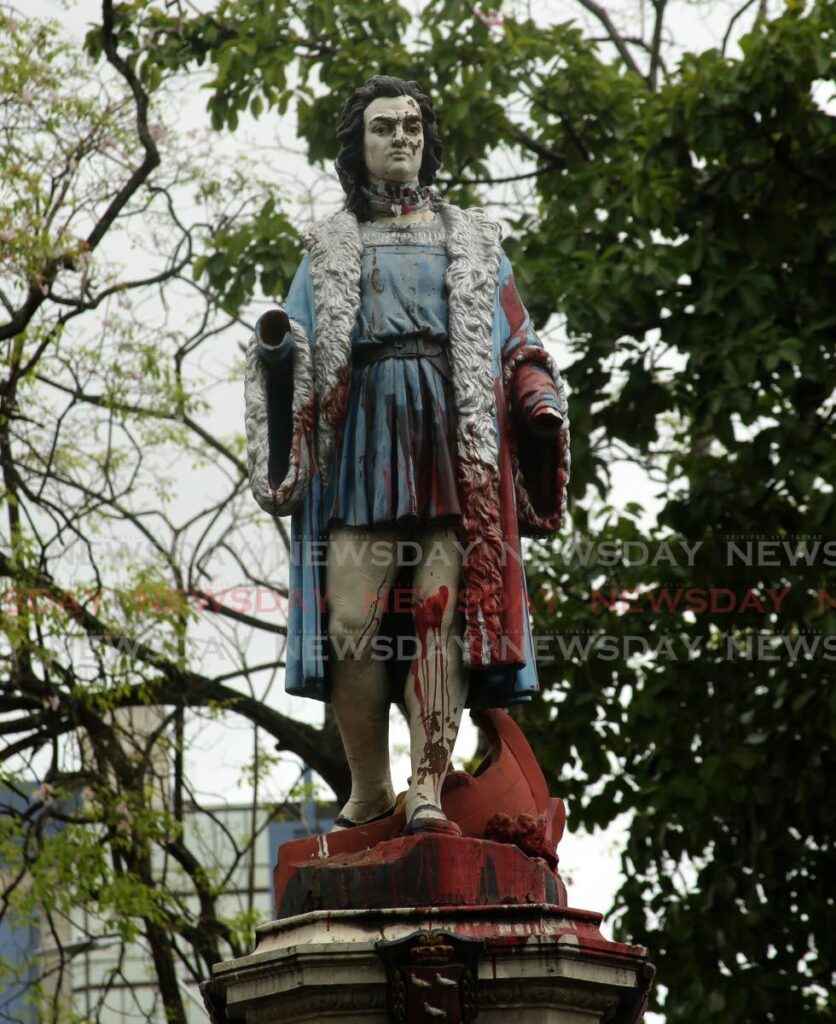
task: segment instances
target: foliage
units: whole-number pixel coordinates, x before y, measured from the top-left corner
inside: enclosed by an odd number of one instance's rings
[[[594,829],[626,811],[632,815],[618,907],[620,933],[648,945],[658,966],[668,1023],[805,1020],[827,1014],[832,812],[826,789],[831,760],[833,607],[825,595],[834,552],[815,545],[833,521],[834,261],[833,122],[820,100],[833,73],[834,7],[792,2],[770,19],[762,6],[734,59],[717,50],[686,54],[666,43],[666,3],[652,3],[647,37],[622,31],[599,5],[579,0],[596,27],[570,23],[545,27],[507,13],[500,27],[460,0],[433,0],[416,19],[401,3],[224,0],[201,12],[151,0],[122,4],[88,35],[88,51],[120,72],[133,98],[161,91],[202,67],[213,127],[226,132],[252,116],[275,128],[277,114],[294,113],[311,162],[322,166],[335,157],[334,125],[346,94],[375,70],[418,80],[438,101],[445,152],[443,187],[454,202],[489,202],[505,219],[520,288],[538,324],[557,314],[570,343],[574,497],[571,530],[559,544],[536,546],[530,576],[537,627],[559,655],[540,664],[547,698],[523,712],[529,734],[576,821]],[[315,730],[288,721],[261,702],[194,670],[186,640],[195,626],[181,607],[167,616],[128,612],[130,594],[103,606],[107,619],[93,623],[45,568],[55,563],[34,524],[64,508],[69,479],[86,500],[66,520],[80,535],[109,514],[149,531],[129,502],[138,455],[97,443],[52,445],[50,434],[9,432],[50,375],[39,360],[62,360],[72,400],[90,411],[88,376],[104,377],[97,403],[112,424],[154,427],[145,446],[183,442],[200,458],[221,458],[229,477],[228,512],[242,520],[240,441],[208,432],[181,363],[206,334],[174,342],[146,405],[131,408],[120,360],[103,361],[94,345],[65,344],[66,317],[89,313],[84,243],[42,230],[40,216],[14,235],[19,299],[8,303],[13,391],[2,407],[3,459],[12,551],[0,568],[20,585],[46,587],[57,607],[50,620],[9,616],[3,627],[25,656],[11,663],[8,712],[21,711],[32,730],[19,750],[54,741],[55,729],[95,728],[91,710],[136,702],[234,707],[312,763],[336,789],[346,781]],[[233,320],[260,289],[282,295],[296,260],[296,234],[281,199],[262,198],[237,207],[214,207],[213,224],[173,251],[174,275]],[[67,657],[47,676],[39,666],[44,633],[61,640],[80,630],[113,652],[116,637],[142,638],[117,665],[101,653],[102,681],[75,680]],[[205,557],[184,561],[174,540],[137,573],[133,594],[154,579],[182,593],[205,594],[220,530],[206,538]],[[659,488],[654,518],[637,504],[610,508],[611,466],[641,466]],[[631,561],[624,554],[629,541],[659,553],[662,541],[698,545],[693,560]],[[750,589],[763,601],[741,612],[700,609],[697,598],[726,590],[740,603]],[[146,166],[150,147],[140,129],[120,128],[134,166]],[[28,162],[8,160],[1,174],[17,190],[34,188]],[[69,274],[84,300],[64,310],[51,282]],[[778,541],[747,566],[727,545]],[[579,554],[590,540],[611,543],[615,558]],[[124,344],[144,346],[136,321],[124,326]],[[697,610],[669,607],[690,588]],[[762,636],[760,658],[739,653]],[[807,538],[810,565],[798,556],[798,538]],[[623,648],[641,641],[650,652],[638,657]],[[21,323],[18,308],[46,311]],[[20,75],[15,106],[25,113]],[[144,367],[155,366],[149,338]],[[264,578],[248,563],[241,575]]]
[[[643,638],[653,650],[670,637],[677,654],[560,666],[549,674],[554,704],[540,709],[542,752],[557,769],[575,755],[583,768],[564,789],[585,825],[602,825],[622,810],[633,811],[620,901],[622,933],[648,942],[670,994],[665,1006],[669,1021],[810,1019],[830,985],[828,922],[834,905],[827,891],[834,823],[826,795],[833,736],[833,608],[824,543],[833,520],[834,269],[833,122],[812,97],[813,82],[833,77],[833,9],[825,6],[789,12],[741,40],[742,58],[731,62],[714,51],[688,56],[655,95],[608,85],[608,71],[540,89],[543,109],[560,109],[564,126],[543,122],[543,137],[561,151],[569,147],[565,118],[585,128],[577,135],[587,153],[572,176],[543,189],[539,224],[522,248],[532,280],[559,283],[539,295],[565,313],[581,357],[571,366],[580,485],[601,481],[594,450],[585,466],[584,436],[594,444],[598,433],[653,464],[662,487],[651,552],[663,537],[701,545],[694,565],[625,565],[557,572],[550,585],[564,587],[561,629]],[[717,609],[687,614],[656,603],[686,587],[722,598]],[[640,539],[630,514],[610,517],[601,538],[625,541]],[[621,611],[603,610],[593,591],[629,590]],[[767,541],[750,566],[729,547]],[[739,611],[747,590],[763,602]],[[553,559],[543,551],[540,570],[547,572]],[[700,647],[689,657],[683,637]],[[736,611],[721,593],[732,589]],[[778,609],[768,588],[784,596]]]
[[[233,251],[240,224],[274,233],[285,221],[276,208],[276,186],[244,173],[241,160],[231,171],[199,142],[181,146],[162,120],[172,96],[144,89],[115,37],[111,5],[104,3],[100,38],[103,59],[99,70],[51,24],[0,13],[0,207],[0,346],[0,511],[0,730],[4,773],[0,779],[0,923],[37,924],[33,945],[46,949],[37,961],[18,964],[42,1020],[77,1020],[70,996],[72,958],[81,949],[114,945],[113,968],[102,983],[98,1015],[131,974],[126,950],[137,941],[146,949],[157,978],[152,1005],[136,1011],[182,1023],[187,1018],[177,970],[196,984],[217,960],[245,952],[242,909],[226,897],[228,882],[191,832],[203,802],[183,750],[187,724],[203,715],[220,717],[231,730],[237,719],[305,757],[336,790],[344,790],[348,771],[332,730],[295,722],[265,701],[281,664],[282,623],[252,618],[227,596],[231,586],[249,595],[260,583],[264,548],[282,549],[283,530],[270,522],[254,525],[239,426],[214,416],[210,389],[240,373],[240,350],[234,342],[219,356],[211,343],[231,325],[245,332],[237,316],[239,281],[231,277],[218,297],[195,282],[204,269],[212,288],[212,245]],[[227,870],[245,868],[269,818],[255,812],[245,837],[226,832]],[[249,239],[243,287],[252,288],[259,258],[262,283],[272,288],[289,272]],[[253,790],[265,799],[267,766],[276,761],[256,743]],[[268,642],[257,699],[251,674],[257,670],[258,634]]]
[[[833,825],[826,798],[830,659],[821,645],[834,628],[833,610],[816,595],[827,584],[821,550],[811,566],[793,565],[781,546],[781,565],[728,566],[727,539],[756,536],[795,544],[798,536],[820,536],[833,520],[833,346],[833,120],[813,99],[814,82],[832,76],[833,9],[825,3],[757,21],[734,60],[714,50],[682,56],[674,70],[664,68],[660,24],[644,54],[610,32],[622,60],[615,62],[572,24],[546,29],[507,17],[497,34],[465,4],[427,4],[413,38],[405,29],[406,11],[396,5],[226,4],[183,25],[154,7],[147,9],[164,67],[205,60],[215,73],[209,105],[215,125],[233,127],[240,111],[284,106],[297,94],[299,126],[313,161],[334,157],[333,125],[344,95],[374,67],[366,40],[388,38],[385,72],[415,78],[440,99],[449,189],[455,201],[475,197],[496,153],[514,151],[536,162],[530,197],[511,217],[510,251],[536,320],[562,313],[576,359],[567,370],[573,403],[574,531],[563,549],[539,548],[533,586],[560,593],[560,627],[567,638],[588,631],[614,637],[697,644],[698,656],[581,658],[543,669],[549,698],[524,716],[542,757],[558,778],[576,819],[593,828],[625,810],[633,813],[619,905],[621,933],[648,942],[658,963],[668,1021],[801,1019],[814,1012],[828,981],[826,872]],[[700,547],[694,565],[584,565],[566,556],[572,542],[587,533],[617,543],[675,538]],[[614,458],[644,465],[661,486],[659,515],[648,537],[639,532],[640,508],[600,512]],[[767,604],[741,613],[665,611],[663,592],[666,588],[734,589],[738,604],[751,587]],[[803,642],[820,630],[818,654],[742,659],[734,642]],[[595,592],[627,587],[644,614],[595,609]],[[764,595],[769,586],[788,591],[777,615]],[[542,634],[554,629],[553,608],[536,619]],[[340,47],[315,44],[339,30]],[[285,76],[294,59],[299,79]]]

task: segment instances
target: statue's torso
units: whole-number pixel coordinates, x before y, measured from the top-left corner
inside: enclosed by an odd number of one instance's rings
[[[329,523],[353,526],[384,526],[401,520],[429,524],[456,522],[461,515],[456,482],[456,415],[444,346],[448,338],[445,274],[448,261],[441,218],[404,231],[361,224],[363,244],[360,311],[352,339],[353,366],[348,408],[328,489]],[[434,341],[441,354],[398,357],[394,355],[364,363],[374,349],[408,338]]]

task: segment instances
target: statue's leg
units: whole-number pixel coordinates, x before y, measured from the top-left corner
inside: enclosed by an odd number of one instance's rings
[[[371,644],[378,631],[385,601],[397,571],[395,533],[386,529],[365,533],[356,530],[336,529],[331,531],[328,546],[327,581],[331,667],[331,701],[351,772],[352,788],[350,797],[338,816],[355,823],[363,823],[393,807],[395,796],[391,780],[389,748],[389,691],[385,661],[374,658]]]
[[[407,827],[432,819],[445,819],[440,806],[441,789],[448,770],[467,695],[466,675],[463,668],[457,600],[460,583],[461,557],[454,530],[435,530],[426,534],[422,541],[422,562],[415,567],[414,584],[415,589],[414,610],[416,637],[420,646],[405,685],[404,699],[410,725],[412,776],[406,799]]]

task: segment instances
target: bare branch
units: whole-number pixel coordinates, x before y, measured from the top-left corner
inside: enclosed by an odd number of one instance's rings
[[[579,3],[597,18],[607,32],[608,39],[612,42],[628,69],[643,78],[645,77],[630,52],[624,37],[619,33],[605,8],[600,5],[593,0],[578,0]]]
[[[75,622],[83,628],[91,641],[118,650],[131,650],[134,657],[159,673],[161,678],[113,695],[112,707],[146,706],[150,703],[179,705],[183,701],[189,706],[225,706],[260,726],[283,747],[291,750],[312,766],[336,792],[344,792],[347,776],[345,760],[341,753],[322,749],[319,730],[268,707],[260,701],[223,685],[212,679],[182,667],[142,642],[112,628],[79,602],[75,595],[58,586],[47,574],[17,573],[19,581],[44,593]],[[0,551],[0,575],[15,576],[15,567]],[[41,746],[50,738],[48,734],[38,734],[38,742]],[[21,741],[14,749],[25,749],[25,743]]]
[[[487,184],[491,185],[502,184],[533,179],[551,171],[552,167],[538,167],[535,171],[500,177],[476,178],[472,179],[458,178],[437,179],[438,184],[446,188]]]
[[[250,626],[257,629],[282,635],[287,635],[287,627],[279,624],[266,623],[254,617],[229,607],[218,599],[217,595],[209,594],[196,587],[190,587],[187,592],[189,596],[196,598],[204,605],[205,610],[224,616],[242,624]],[[278,593],[282,593],[281,588],[273,588]],[[286,588],[284,594],[285,598],[287,594]]]
[[[726,48],[730,39],[733,28],[735,24],[742,15],[759,0],[746,0],[746,2],[734,13],[729,22],[721,44],[721,54],[725,57]]]
[[[667,0],[653,0],[655,16],[653,35],[651,46],[651,60],[648,75],[649,88],[653,93],[657,90],[663,22]]]
[[[566,163],[562,155],[544,145],[524,131],[516,126],[511,126],[508,131],[509,137],[542,158],[546,160],[555,167],[565,167]]]
[[[149,97],[129,63],[118,54],[114,30],[114,13],[112,0],[102,0],[102,44],[107,60],[125,80],[135,99],[137,133],[145,154],[141,163],[134,171],[87,237],[87,244],[91,252],[97,246],[128,202],[160,163],[159,153],[148,126]]]
[[[230,461],[242,477],[246,477],[248,472],[245,463],[190,416],[186,414],[174,414],[161,409],[144,407],[71,388],[45,376],[38,375],[39,380],[77,400],[99,407],[132,414],[137,416],[182,423],[195,433],[199,438]]]
[[[135,99],[137,132],[145,155],[86,237],[87,252],[94,251],[122,211],[160,163],[159,152],[150,133],[147,121],[149,98],[131,67],[117,52],[114,34],[114,16],[112,0],[104,0],[102,9],[103,21],[103,49],[108,61],[127,83]],[[45,262],[33,276],[26,299],[6,324],[0,326],[0,340],[15,337],[25,328],[47,297],[58,274],[63,268],[75,266],[76,253],[69,252]]]

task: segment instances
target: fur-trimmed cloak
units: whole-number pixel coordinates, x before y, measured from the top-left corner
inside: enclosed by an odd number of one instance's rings
[[[464,662],[470,672],[470,705],[499,706],[525,699],[537,686],[519,535],[545,535],[557,529],[563,516],[569,467],[567,400],[557,368],[533,331],[500,245],[500,230],[480,209],[464,210],[445,204],[439,209],[446,227],[449,353],[457,415],[457,450],[463,567],[459,603],[465,616]],[[351,336],[360,308],[362,241],[355,216],[341,212],[314,226],[305,240],[308,253],[288,298],[294,352],[292,369],[271,370],[260,356],[255,335],[247,352],[246,423],[251,487],[260,506],[273,515],[293,515],[286,684],[289,693],[328,699],[328,657],[325,576],[327,527],[321,520],[321,500],[334,455],[335,438],[345,418],[351,374]],[[526,421],[532,411],[532,376],[564,419],[558,435],[543,439],[528,428]],[[550,374],[525,374],[532,364],[546,369]]]

